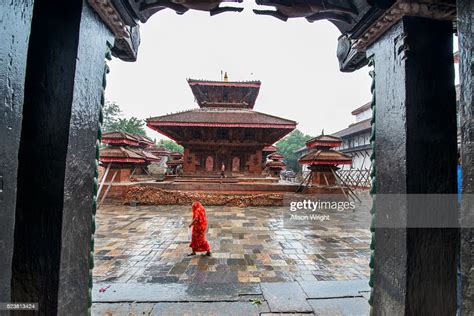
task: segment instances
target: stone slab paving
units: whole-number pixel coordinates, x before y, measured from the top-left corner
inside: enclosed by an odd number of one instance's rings
[[[93,290],[93,315],[239,315],[314,315],[368,315],[369,307],[366,297],[360,295],[367,293],[363,284],[365,281],[332,281],[294,282],[282,282],[254,284],[250,283],[224,284],[162,284],[130,283],[96,284]]]
[[[313,311],[312,307],[308,304],[306,295],[300,286],[297,282],[275,282],[273,283],[262,283],[261,286],[264,298],[267,302],[272,313],[286,312],[299,313],[309,313]]]
[[[370,287],[367,280],[349,280],[351,281],[338,282],[326,281],[312,282],[304,281],[299,283],[304,291],[308,298],[314,299],[346,297],[360,297],[365,293],[370,292]]]
[[[248,283],[271,282],[366,279],[369,275],[370,216],[369,211],[370,199],[363,199],[363,203],[357,206],[356,211],[332,212],[328,221],[324,222],[316,221],[301,227],[288,227],[282,220],[283,214],[288,214],[288,208],[256,207],[241,208],[235,207],[206,207],[209,221],[208,239],[214,255],[210,258],[198,256],[188,257],[189,247],[187,224],[191,221],[191,207],[177,206],[141,206],[105,205],[96,213],[97,229],[95,240],[95,267],[93,273],[95,282],[116,283],[154,283],[163,284],[172,283],[193,284],[216,283]]]
[[[352,298],[344,298],[322,299],[313,300],[313,299],[308,300],[308,302],[312,307],[314,311],[315,315],[328,316],[356,316],[369,315],[370,306],[365,298],[361,297],[356,297]]]
[[[259,283],[232,283],[226,284],[222,283],[190,284],[181,284],[177,283],[169,284],[124,283],[99,283],[94,285],[93,290],[93,301],[102,303],[107,302],[195,302],[218,301],[248,301],[252,298],[262,298],[262,291]]]
[[[146,304],[142,303],[110,304],[93,304],[92,311],[92,315],[115,316],[147,315],[156,316],[175,316],[179,315],[188,316],[194,315],[205,316],[229,316],[233,315],[250,316],[256,316],[268,313],[268,306],[265,304],[257,305],[241,302],[229,302],[197,303],[193,302],[191,303],[168,303]]]

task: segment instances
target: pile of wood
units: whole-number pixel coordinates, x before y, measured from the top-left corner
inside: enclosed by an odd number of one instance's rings
[[[133,186],[127,189],[124,204],[136,203],[143,205],[190,205],[195,201],[199,201],[205,205],[234,206],[240,207],[257,206],[279,206],[283,205],[283,193],[234,194],[228,193],[210,193],[202,192],[174,191],[166,190],[150,187]]]

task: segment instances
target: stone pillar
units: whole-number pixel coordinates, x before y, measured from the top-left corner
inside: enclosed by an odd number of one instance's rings
[[[474,193],[474,29],[474,2],[471,0],[457,0],[459,49],[460,81],[461,92],[460,97],[461,137],[462,141],[461,148],[462,172],[462,191],[464,196],[461,209],[461,253],[462,295],[461,315],[474,315],[474,214],[472,202],[472,196]]]
[[[456,221],[456,210],[451,207],[442,210],[444,214],[431,214],[429,209],[414,206],[411,199],[404,194],[452,194],[456,192],[456,115],[452,37],[452,23],[413,17],[403,17],[369,48],[368,56],[374,59],[375,68],[376,130],[375,154],[376,158],[376,180],[377,194],[376,201],[375,258],[375,281],[373,311],[375,315],[454,315],[456,311],[456,251],[459,231],[455,228],[436,228],[404,227],[405,223],[410,222],[417,216],[426,219],[439,215],[455,225]],[[400,194],[397,207],[382,204],[379,197],[391,194]],[[381,223],[397,227],[381,227]]]
[[[40,314],[49,315],[87,315],[89,302],[89,253],[92,246],[91,242],[93,211],[93,190],[97,187],[95,169],[96,147],[98,136],[100,107],[102,102],[107,41],[113,44],[113,36],[85,1],[37,0],[34,6],[28,53],[20,147],[18,158],[18,181],[12,279],[11,283],[12,289],[11,301],[22,302],[39,302]],[[17,27],[17,23],[12,21],[12,27]]]
[[[17,184],[18,162],[18,153],[20,141],[24,92],[24,86],[28,46],[33,8],[33,1],[14,2],[10,1],[0,1],[0,19],[1,23],[0,40],[0,96],[1,103],[0,110],[0,244],[0,302],[10,302],[11,266],[13,254],[13,245]]]

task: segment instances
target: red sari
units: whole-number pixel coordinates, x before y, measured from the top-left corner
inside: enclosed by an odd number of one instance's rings
[[[193,252],[197,252],[210,251],[210,247],[205,235],[207,227],[208,221],[207,223],[206,213],[204,208],[200,202],[194,202],[192,205],[193,217],[193,221],[195,220],[192,230],[192,237],[191,242],[189,246],[192,248]]]

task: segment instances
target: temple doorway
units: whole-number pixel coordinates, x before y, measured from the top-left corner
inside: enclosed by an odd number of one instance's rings
[[[232,172],[240,172],[240,158],[236,156],[232,159]]]
[[[214,159],[213,157],[209,155],[209,157],[208,155],[205,161],[205,169],[207,172],[211,172],[214,171]]]

